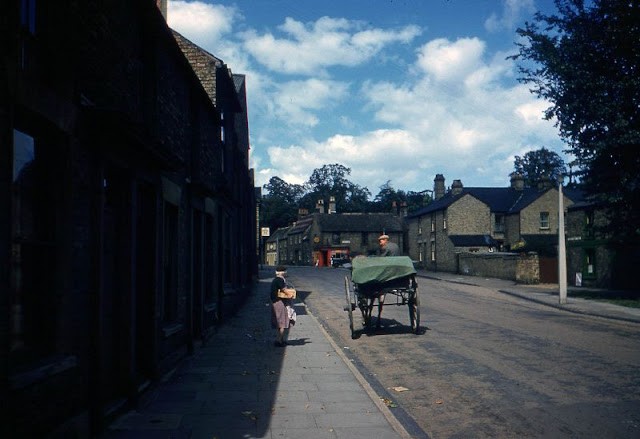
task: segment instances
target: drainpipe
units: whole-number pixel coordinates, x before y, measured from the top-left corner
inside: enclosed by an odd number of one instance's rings
[[[92,186],[94,190],[91,197],[91,260],[90,302],[89,340],[88,353],[89,357],[88,382],[89,428],[92,436],[95,436],[103,430],[103,410],[101,384],[101,363],[102,327],[103,283],[104,225],[104,166],[99,159],[94,159],[91,168],[96,170]]]

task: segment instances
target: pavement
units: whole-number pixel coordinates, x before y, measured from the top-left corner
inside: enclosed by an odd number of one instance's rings
[[[263,272],[251,295],[237,313],[220,326],[216,333],[174,372],[148,393],[138,409],[127,413],[115,420],[104,435],[105,439],[187,438],[192,439],[278,438],[313,439],[391,439],[411,437],[371,387],[302,302],[296,301],[297,322],[290,332],[289,344],[283,348],[274,346],[275,331],[270,326],[269,286],[274,272]]]
[[[597,290],[594,288],[568,287],[567,292],[566,303],[560,304],[558,284],[542,284],[530,285],[518,284],[510,280],[463,275],[452,273],[418,270],[418,276],[449,282],[486,287],[507,295],[534,302],[572,313],[640,324],[640,308],[631,308],[600,301],[586,299],[574,296],[581,290]]]
[[[271,329],[268,293],[272,272],[263,271],[252,293],[240,310],[225,322],[210,339],[159,384],[147,393],[137,410],[128,412],[113,422],[103,437],[107,439],[185,438],[194,439],[274,438],[317,439],[375,439],[410,438],[411,436],[386,405],[301,301],[296,301],[297,320],[286,347],[273,346],[275,331]],[[571,296],[575,288],[568,288],[567,304],[559,304],[558,285],[520,285],[507,280],[419,270],[417,275],[442,281],[487,287],[508,295],[557,308],[567,312],[640,324],[640,310]]]

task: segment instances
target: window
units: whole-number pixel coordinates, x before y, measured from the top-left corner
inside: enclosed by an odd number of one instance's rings
[[[33,55],[35,51],[36,17],[36,0],[21,0],[20,5],[20,23],[21,27],[19,55],[20,59],[20,67],[23,69],[29,69],[33,67],[34,59]]]
[[[592,211],[588,211],[586,212],[585,213],[585,218],[584,233],[585,237],[593,238],[594,236],[594,212]]]
[[[422,235],[422,227],[420,223],[418,226],[418,235]]]
[[[502,233],[504,232],[505,222],[505,218],[503,214],[495,214],[494,217],[494,232],[498,233]]]
[[[435,232],[436,228],[436,226],[435,215],[432,215],[431,218],[431,232]]]
[[[436,260],[436,246],[435,239],[432,239],[430,243],[431,251],[431,262],[435,262]]]
[[[584,278],[596,278],[596,273],[595,268],[596,270],[595,259],[595,250],[591,248],[592,249],[585,249],[584,273]]]
[[[163,321],[166,323],[174,322],[177,318],[177,307],[178,303],[177,290],[178,285],[177,278],[178,232],[178,207],[165,201],[164,206],[164,240],[163,263],[164,284],[163,297]]]
[[[220,129],[220,139],[223,144],[225,141],[225,128],[224,124],[225,122],[224,117],[224,113],[222,110],[220,113],[220,120],[221,124]]]
[[[39,139],[29,133],[13,130],[13,172],[11,190],[11,259],[12,264],[11,277],[10,346],[11,366],[19,367],[55,352],[56,302],[59,298],[56,289],[56,264],[59,238],[56,223],[58,192],[56,183],[60,181],[60,150],[49,144],[42,145]],[[52,136],[41,137],[46,140]]]
[[[21,0],[21,24],[22,28],[26,30],[30,33],[35,35],[36,27],[36,0]]]
[[[540,229],[549,229],[549,212],[540,212]]]
[[[443,229],[446,230],[447,228],[447,217],[446,212],[443,216]]]

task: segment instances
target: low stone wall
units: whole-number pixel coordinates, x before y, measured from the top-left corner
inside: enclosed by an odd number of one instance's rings
[[[519,283],[530,284],[537,284],[540,280],[539,261],[537,253],[529,253],[525,254],[515,253],[458,253],[458,273],[467,275],[498,278],[515,281]]]

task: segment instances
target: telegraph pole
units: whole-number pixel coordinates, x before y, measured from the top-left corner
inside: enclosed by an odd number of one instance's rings
[[[563,176],[559,176],[558,195],[559,196],[558,209],[559,218],[558,225],[558,265],[559,287],[559,304],[567,304],[567,276],[566,257],[565,234],[564,201],[563,203]]]

